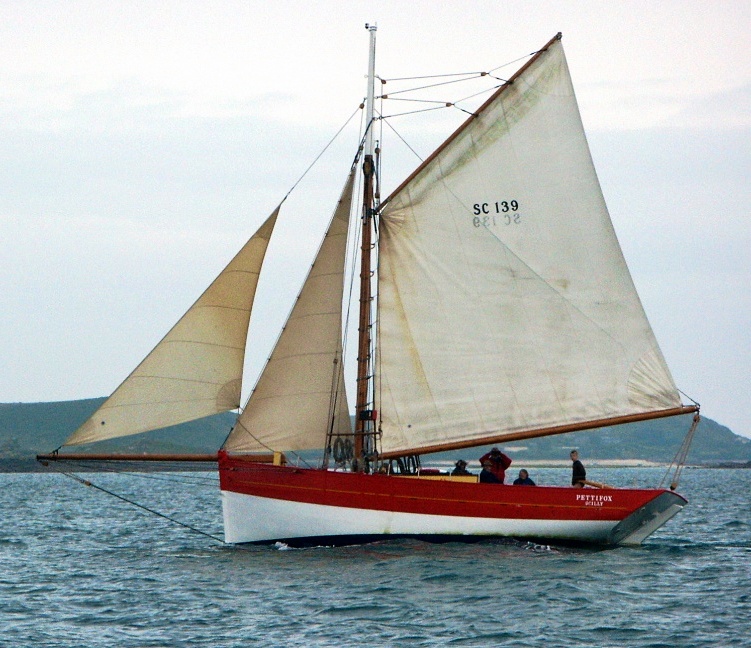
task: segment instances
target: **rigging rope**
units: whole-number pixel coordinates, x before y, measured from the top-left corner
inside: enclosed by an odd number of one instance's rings
[[[284,202],[310,171],[333,143],[354,117],[361,108],[359,104],[355,110],[331,139],[311,163],[296,182],[292,186],[282,200]]]
[[[415,80],[450,78],[450,80],[418,86],[401,90],[397,90],[383,94],[378,97],[382,100],[387,99],[398,101],[408,101],[430,103],[439,103],[444,105],[435,107],[395,114],[387,117],[403,116],[440,108],[454,107],[463,112],[472,115],[473,113],[458,106],[457,104],[482,94],[496,90],[500,86],[496,85],[488,89],[483,90],[456,101],[423,100],[419,99],[397,98],[393,95],[412,93],[431,88],[460,83],[479,79],[484,77],[488,77],[504,84],[508,83],[508,80],[497,76],[493,73],[500,69],[517,63],[527,58],[534,56],[537,52],[529,54],[495,67],[487,71],[477,71],[458,73],[429,75],[410,77],[403,77],[388,79],[379,78],[383,87],[388,81],[397,82]],[[387,119],[383,115],[380,119]]]
[[[60,470],[55,472],[57,472],[78,482],[85,486],[93,488],[147,512],[162,518],[182,527],[221,543],[224,544],[223,539],[162,513],[127,498],[95,484],[89,480],[84,479],[75,474]]]
[[[385,79],[378,77],[381,81],[383,85],[388,82],[406,81],[436,78],[444,78],[457,76],[470,77],[487,74],[485,72],[479,71],[470,71],[472,72],[450,73],[409,77],[404,77]],[[459,79],[460,82],[463,79]]]
[[[466,78],[449,81],[410,88],[387,93],[383,94],[383,98],[386,99],[393,95],[414,92],[430,88],[454,84],[469,80],[477,79],[487,75],[487,73],[474,73],[474,76],[467,76]]]
[[[535,51],[527,55],[522,56],[491,69],[486,72],[482,71],[475,71],[456,73],[450,73],[431,75],[426,75],[410,77],[404,77],[388,79],[385,80],[379,77],[382,83],[389,81],[393,82],[398,81],[417,80],[435,78],[443,78],[455,76],[462,76],[467,77],[480,75],[481,76],[488,75],[504,67],[507,67],[532,56],[536,55],[539,52]]]
[[[425,161],[415,150],[393,126],[390,122],[388,122],[386,117],[380,117],[383,123],[385,123],[402,142],[417,158],[421,163]]]
[[[676,490],[682,473],[695,432],[700,421],[700,416],[697,412],[693,418],[692,424],[679,450],[667,470],[660,483],[659,487],[663,488],[671,470],[675,465],[675,471],[670,484],[670,490]]]
[[[232,433],[239,429],[244,435],[249,437],[261,446],[272,452],[276,452],[277,450],[271,447],[265,442],[246,427],[238,417],[235,426],[227,437],[222,447],[224,446]],[[297,465],[304,464],[306,467],[313,468],[307,459],[293,450],[284,451],[289,455],[294,455],[297,459]],[[353,117],[355,113],[353,113],[342,128],[338,131],[336,135],[318,156],[314,162],[308,168],[305,173],[307,173],[321,156],[325,150],[329,147],[334,140],[342,131]],[[351,170],[356,166],[363,150],[365,135],[363,135],[361,139],[354,159],[352,163]],[[263,372],[262,372],[257,381],[255,387],[251,390],[251,394],[247,401],[246,408],[257,388]],[[284,326],[280,331],[277,337],[277,341],[272,348],[275,348],[284,332]],[[296,303],[294,301],[286,320],[288,321],[295,307]],[[266,365],[271,362],[272,355],[270,355],[266,362]],[[326,447],[328,447],[328,440],[331,435],[327,435],[327,440]],[[366,127],[366,132],[372,125],[372,123]],[[294,188],[292,187],[285,198],[289,195]],[[298,293],[298,299],[302,289],[302,287]],[[361,110],[362,106],[361,104],[357,110]],[[295,186],[302,180],[302,176],[298,182]]]

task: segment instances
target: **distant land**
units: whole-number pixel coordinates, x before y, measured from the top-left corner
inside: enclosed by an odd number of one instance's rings
[[[0,403],[0,471],[37,471],[43,469],[35,459],[36,455],[50,453],[56,449],[105,401],[105,397],[70,401],[29,403]],[[224,413],[150,432],[71,448],[69,452],[124,453],[130,454],[155,453],[215,453],[227,437],[236,417],[231,413]]]
[[[637,460],[667,464],[674,459],[690,426],[691,416],[684,416],[510,443],[504,448],[517,462],[540,460],[568,460],[568,450],[575,447],[589,460]],[[73,431],[92,414],[105,398],[97,398],[73,401],[0,404],[0,471],[34,471],[42,469],[35,459],[36,454],[48,453],[58,448]],[[156,431],[75,448],[75,452],[158,453],[213,453],[220,447],[234,423],[235,414],[225,413]],[[751,440],[733,433],[727,428],[708,418],[702,418],[695,435],[687,461],[694,465],[751,467]],[[462,456],[471,462],[485,451],[483,447],[433,455],[432,459],[449,459]]]

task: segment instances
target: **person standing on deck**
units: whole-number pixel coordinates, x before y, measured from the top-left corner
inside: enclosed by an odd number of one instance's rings
[[[508,456],[503,453],[497,448],[492,448],[491,451],[483,455],[479,460],[481,465],[484,465],[486,461],[490,461],[492,464],[491,471],[498,478],[499,483],[503,484],[505,479],[505,470],[511,465],[512,461]]]
[[[570,453],[570,457],[573,463],[572,466],[572,486],[580,488],[584,487],[586,479],[586,471],[582,463],[579,459],[578,451],[573,449]]]
[[[482,470],[479,476],[479,483],[489,483],[498,484],[502,483],[493,471],[494,464],[491,460],[487,459],[483,464]]]

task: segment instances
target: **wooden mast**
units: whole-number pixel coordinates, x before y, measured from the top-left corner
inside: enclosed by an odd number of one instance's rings
[[[354,457],[353,470],[361,472],[365,469],[366,436],[372,429],[372,416],[369,398],[371,371],[371,304],[372,298],[371,281],[372,271],[371,254],[373,246],[372,239],[374,159],[373,154],[375,51],[376,25],[365,24],[370,34],[368,80],[366,104],[366,133],[364,145],[363,172],[364,179],[363,190],[360,289],[358,337],[358,343]]]

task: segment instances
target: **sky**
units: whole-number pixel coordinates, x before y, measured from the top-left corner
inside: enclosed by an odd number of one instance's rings
[[[366,22],[378,24],[376,73],[385,79],[492,69],[535,51],[560,31],[603,193],[640,297],[679,390],[702,405],[702,414],[751,438],[751,61],[747,54],[751,1],[470,1],[465,2],[255,1],[48,2],[6,0],[0,3],[0,232],[3,244],[0,280],[0,402],[58,401],[109,395],[184,312],[285,195],[363,100],[368,53]],[[308,175],[284,205],[289,214],[270,245],[267,266],[276,279],[257,293],[247,365],[251,386],[301,284],[344,180],[357,140],[357,117],[325,155],[326,171]],[[398,119],[398,136],[383,137],[384,195],[418,163],[400,137],[423,158],[465,118],[455,109]],[[438,98],[457,99],[447,88]]]

